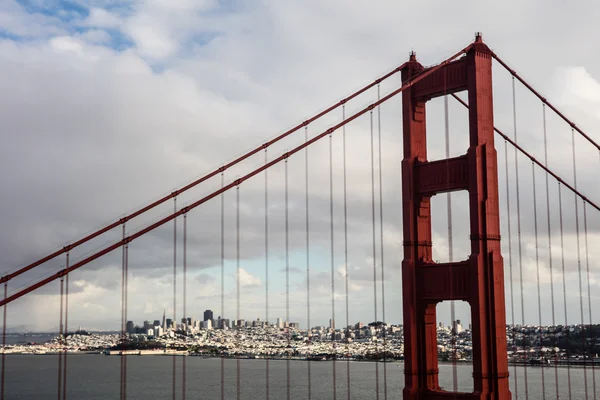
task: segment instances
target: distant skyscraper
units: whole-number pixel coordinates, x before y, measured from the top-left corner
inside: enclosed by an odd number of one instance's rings
[[[162,323],[163,331],[166,332],[168,327],[167,327],[166,323],[165,314],[165,309],[163,309],[163,314]]]
[[[167,329],[171,327],[173,324],[173,323],[172,319],[168,318],[167,317],[166,322]]]
[[[212,310],[205,310],[203,316],[203,320],[205,321],[214,319],[213,318],[213,314]]]
[[[330,319],[329,322],[329,328],[331,329],[335,329],[335,321],[334,319]]]
[[[126,327],[127,333],[131,334],[135,333],[135,327],[133,321],[127,321]]]
[[[281,318],[277,318],[277,326],[279,329],[283,329],[284,326],[283,321]]]
[[[154,320],[153,325],[154,327],[161,326],[161,324],[159,320]]]

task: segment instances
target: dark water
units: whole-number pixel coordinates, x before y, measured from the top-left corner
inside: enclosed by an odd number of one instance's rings
[[[97,355],[70,355],[68,359],[68,399],[119,399],[120,357]],[[51,399],[57,396],[58,357],[45,355],[36,356],[6,355],[6,399]],[[163,356],[128,356],[127,361],[127,399],[142,399],[171,398],[173,357]],[[186,357],[187,371],[187,399],[221,399],[221,360]],[[266,360],[240,360],[240,399],[257,400],[266,398]],[[352,399],[376,399],[376,363],[350,362],[350,387]],[[333,399],[333,362],[311,362],[311,385],[312,399]],[[528,399],[542,399],[542,369],[545,375],[546,399],[556,399],[554,368],[528,367]],[[308,390],[307,368],[309,363],[304,361],[290,361],[290,394],[292,399],[306,399]],[[286,361],[270,360],[270,399],[285,399],[287,394],[287,376]],[[400,399],[403,385],[403,363],[386,363],[388,399]],[[236,399],[236,360],[224,360],[225,385],[225,399]],[[572,399],[585,399],[584,370],[580,368],[570,368]],[[337,399],[347,399],[347,362],[336,362]],[[466,390],[472,389],[471,365],[457,365],[459,388]],[[452,366],[440,364],[440,385],[447,388],[452,388]],[[559,368],[558,372],[560,397],[568,399],[567,368]],[[524,368],[519,366],[517,373],[519,398],[525,399]],[[181,370],[184,357],[175,357],[177,372],[177,398],[181,398]],[[379,380],[380,398],[384,399],[384,364],[379,363]],[[588,368],[588,399],[594,399],[592,384],[592,370]],[[511,386],[514,400],[514,371],[511,366]],[[600,378],[596,377],[596,385],[600,390]]]

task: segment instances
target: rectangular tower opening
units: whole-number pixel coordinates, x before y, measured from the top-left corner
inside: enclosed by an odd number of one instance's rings
[[[427,157],[428,161],[432,161],[455,157],[466,154],[469,144],[469,127],[468,110],[451,96],[446,96],[448,100],[448,118],[446,121],[446,113],[445,96],[430,99],[426,104],[427,148]],[[448,149],[446,149],[446,129],[449,137]]]
[[[462,261],[466,260],[471,252],[470,249],[470,220],[469,193],[466,191],[457,191],[450,193],[443,193],[435,195],[431,199],[432,251],[433,261],[440,263]],[[449,220],[448,209],[451,211]],[[450,195],[450,203],[447,201]]]
[[[466,301],[444,301],[437,304],[436,308],[437,322],[437,340],[439,371],[439,384],[442,390],[453,392],[471,393],[474,389],[472,355],[471,318],[471,307]],[[452,303],[454,303],[454,312],[452,312]]]

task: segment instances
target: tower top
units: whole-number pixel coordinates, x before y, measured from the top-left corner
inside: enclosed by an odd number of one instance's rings
[[[409,61],[416,61],[416,52],[414,50],[411,50],[410,54],[409,52]]]
[[[482,36],[482,32],[476,32],[475,35],[475,42],[479,42],[477,43],[483,42]]]

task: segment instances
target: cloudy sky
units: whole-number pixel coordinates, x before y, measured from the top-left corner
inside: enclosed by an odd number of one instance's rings
[[[593,138],[600,142],[600,58],[595,51],[600,4],[581,0],[576,7],[559,1],[463,2],[330,1],[162,0],[33,0],[0,2],[0,140],[0,269],[6,274],[168,193],[301,122],[404,62],[412,49],[423,64],[436,64],[473,40],[475,31],[482,31],[488,45]],[[508,321],[538,323],[537,280],[539,269],[543,324],[551,324],[553,289],[556,323],[565,323],[564,290],[570,324],[581,322],[580,300],[588,322],[588,282],[593,302],[597,302],[600,249],[592,245],[600,238],[600,213],[587,206],[590,279],[586,272],[584,235],[579,235],[583,294],[580,298],[574,196],[563,190],[563,247],[560,242],[557,184],[550,181],[553,287],[549,258],[544,174],[536,169],[539,264],[536,260],[531,162],[519,156],[521,251],[519,258],[514,152],[508,151],[512,246],[509,254],[504,142],[498,140],[498,155]],[[262,174],[240,186],[240,316],[247,319],[266,318],[265,292],[268,282],[270,320],[286,316],[285,167],[279,164],[268,173],[269,274],[265,273],[265,180]],[[326,324],[331,316],[331,271],[333,266],[337,326],[346,323],[342,157],[342,131],[333,135],[333,203],[329,193],[329,139],[309,148],[309,218],[311,325]],[[224,311],[221,307],[221,199],[213,199],[188,215],[187,314],[198,318],[207,307],[230,318],[236,318],[236,193],[225,194]],[[370,119],[368,114],[347,127],[349,322],[374,320],[372,212],[370,158]],[[378,168],[375,172],[377,316],[381,320],[383,304],[388,322],[402,323],[400,264],[402,257],[400,166],[402,152],[400,98],[385,103],[373,116],[375,139],[381,124],[385,303],[382,298]],[[173,224],[169,224],[130,244],[128,317],[137,323],[173,315]],[[120,321],[121,251],[103,257],[71,275],[69,324],[98,329],[118,329]],[[305,164],[303,152],[288,161],[289,257],[290,319],[307,326]],[[50,330],[58,326],[59,283],[55,282],[9,305],[9,327]],[[517,84],[517,140],[539,159],[543,158],[542,105]],[[570,127],[548,112],[549,164],[568,181],[573,182]],[[600,202],[596,178],[600,163],[597,150],[577,137],[577,185],[591,199]],[[510,76],[500,68],[494,68],[496,126],[514,136]],[[455,193],[453,197],[454,259],[466,259],[468,248],[466,193]],[[429,154],[432,160],[444,157],[444,107],[440,98],[428,104]],[[446,195],[433,197],[434,259],[448,261]],[[451,155],[466,151],[466,110],[450,102]],[[56,271],[66,261],[63,256],[9,283],[10,294]],[[177,318],[183,314],[182,220],[177,221]],[[118,229],[71,253],[72,263],[120,238]],[[174,210],[172,201],[127,225],[130,234]],[[177,199],[180,207],[220,187],[219,176]],[[225,173],[226,184],[264,162],[263,152]],[[343,117],[341,109],[309,126],[306,134],[315,136]],[[268,150],[270,159],[304,141],[304,130]],[[376,100],[375,88],[347,105],[347,116]],[[380,85],[382,95],[400,86],[399,76]],[[450,324],[449,306],[440,305],[439,321]],[[333,204],[334,247],[331,263],[330,210]],[[459,304],[456,317],[469,321],[468,307]],[[583,233],[583,205],[578,210]],[[596,323],[600,315],[596,306],[592,311]],[[566,275],[561,275],[563,248]]]

